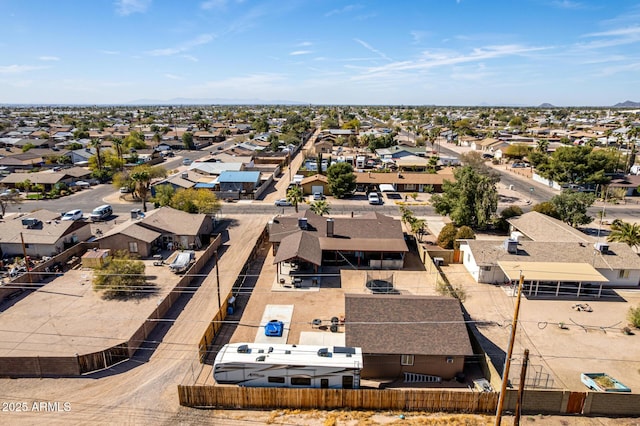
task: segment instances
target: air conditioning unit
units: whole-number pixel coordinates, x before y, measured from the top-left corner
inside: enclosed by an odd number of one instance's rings
[[[505,240],[503,245],[507,252],[511,254],[517,254],[518,252],[518,241],[510,238]]]
[[[607,253],[609,250],[609,245],[606,243],[600,242],[596,242],[594,245],[595,249],[602,253]]]

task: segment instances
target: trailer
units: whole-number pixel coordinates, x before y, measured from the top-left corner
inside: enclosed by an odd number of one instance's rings
[[[605,392],[631,392],[631,389],[626,386],[614,378],[605,373],[581,373],[581,382],[591,390]]]
[[[235,343],[224,345],[216,356],[213,371],[214,378],[218,384],[233,384],[250,387],[312,388],[355,389],[360,387],[360,372],[363,366],[362,348],[350,347],[326,347],[307,345],[300,345],[257,343]]]

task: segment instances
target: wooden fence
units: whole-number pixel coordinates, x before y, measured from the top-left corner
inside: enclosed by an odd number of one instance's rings
[[[24,357],[0,358],[0,377],[46,377],[65,376],[84,374],[106,368],[128,359],[133,356],[136,351],[153,331],[157,323],[153,320],[163,318],[182,293],[182,288],[190,286],[195,276],[211,258],[222,243],[222,236],[218,234],[197,260],[147,318],[138,330],[133,333],[129,340],[97,352],[86,354],[63,357]],[[66,259],[72,256],[79,256],[88,248],[92,247],[91,243],[81,243],[64,252],[44,265],[39,265],[42,270],[57,259]],[[32,278],[40,278],[40,274],[33,274]]]
[[[178,385],[178,392],[180,405],[197,408],[244,409],[325,409],[384,410],[462,412],[469,413],[496,413],[499,392],[477,392],[469,390],[423,389],[321,389],[259,388],[228,386],[190,386]],[[620,416],[640,416],[640,394],[618,394],[598,392],[573,392],[565,390],[525,390],[523,395],[522,410],[524,414],[570,414]],[[508,389],[503,410],[514,412],[518,392],[514,389]]]
[[[249,268],[249,264],[256,259],[261,246],[268,237],[268,229],[266,225],[264,229],[258,238],[254,247],[245,263],[239,273],[230,292],[225,295],[221,295],[223,301],[220,310],[216,313],[204,332],[198,346],[199,359],[201,363],[205,362],[210,347],[218,334],[227,315],[228,300],[241,289],[246,278],[247,272]]]
[[[484,393],[464,391],[437,390],[391,389],[382,390],[374,389],[310,389],[231,387],[233,386],[188,386],[178,385],[179,403],[184,406],[205,408],[252,409],[272,409],[279,408],[302,409],[334,409],[343,408],[367,410],[383,410],[432,411],[486,413],[494,412],[497,406],[498,394],[491,392]]]

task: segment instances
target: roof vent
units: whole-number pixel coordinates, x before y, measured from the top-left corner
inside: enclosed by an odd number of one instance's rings
[[[328,348],[322,348],[317,351],[317,355],[321,357],[331,357],[331,353],[329,352]]]
[[[596,242],[594,245],[595,249],[602,253],[607,253],[609,250],[609,245],[605,243],[601,242]]]
[[[248,345],[244,344],[246,345],[241,345],[237,348],[237,352],[240,353],[249,353],[249,349]]]
[[[511,254],[517,254],[518,252],[518,241],[510,238],[509,238],[505,240],[503,245],[507,252]]]
[[[300,229],[305,230],[307,229],[307,218],[299,218],[298,221],[298,225]]]
[[[184,179],[188,180],[189,176],[188,172],[183,172],[181,175],[182,179]]]

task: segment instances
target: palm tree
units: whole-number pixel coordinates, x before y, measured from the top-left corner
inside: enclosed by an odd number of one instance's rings
[[[607,239],[609,242],[620,242],[625,243],[631,247],[635,252],[640,245],[640,224],[619,221],[611,226],[611,232]]]
[[[124,143],[122,139],[120,138],[113,138],[111,142],[114,149],[115,149],[117,158],[122,162],[123,160],[123,153]]]
[[[143,211],[147,212],[146,201],[150,189],[151,181],[155,178],[166,176],[166,170],[161,167],[150,167],[147,165],[142,165],[134,168],[131,173],[130,177],[135,183],[137,195],[141,198],[143,205]]]
[[[325,214],[329,214],[331,209],[331,207],[328,202],[324,200],[321,200],[311,203],[310,208],[312,212],[320,216],[322,216]]]
[[[537,142],[537,149],[540,153],[547,154],[548,152],[549,141],[546,139],[539,139]]]
[[[287,201],[291,203],[294,207],[297,214],[298,211],[298,204],[302,202],[303,200],[303,195],[302,190],[300,186],[296,185],[291,188],[287,191],[286,197]]]
[[[96,165],[98,171],[102,171],[103,167],[103,161],[101,152],[102,142],[100,139],[95,138],[91,140],[90,144],[91,148],[92,146],[95,150]]]

